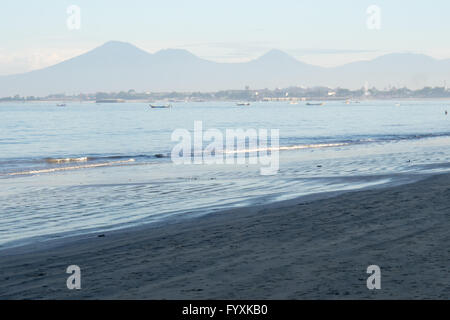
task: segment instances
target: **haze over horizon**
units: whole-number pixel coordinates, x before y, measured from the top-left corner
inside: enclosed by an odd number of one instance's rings
[[[129,45],[152,55],[168,52],[176,52],[189,54],[203,60],[215,63],[226,64],[245,63],[260,59],[261,58],[268,55],[277,54],[288,56],[302,63],[317,67],[328,69],[328,68],[339,67],[358,62],[366,62],[385,56],[401,54],[409,55],[426,56],[438,60],[447,60],[447,58],[441,59],[433,57],[433,56],[415,52],[403,51],[405,52],[398,52],[380,53],[374,54],[374,58],[362,58],[340,63],[336,65],[330,66],[312,63],[308,63],[308,62],[298,58],[288,52],[278,48],[271,48],[252,58],[248,58],[241,61],[222,61],[200,56],[187,49],[179,48],[167,48],[165,47],[157,49],[153,51],[146,50],[146,49],[127,41],[115,40],[109,40],[73,56],[59,60],[54,63],[40,67],[36,67],[33,69],[27,71],[8,74],[0,74],[0,76],[4,76],[17,75],[42,69],[60,64],[88,53],[102,47],[112,45]]]
[[[271,89],[298,86],[308,87],[321,86],[336,88],[358,89],[365,85],[382,89],[392,86],[416,89],[428,86],[445,86],[450,79],[450,60],[437,60],[423,54],[388,54],[372,60],[350,63],[342,66],[325,68],[308,64],[300,61],[280,50],[271,50],[258,58],[244,63],[218,63],[200,58],[185,49],[165,49],[152,54],[143,50],[128,42],[110,41],[90,51],[52,66],[34,71],[16,75],[0,76],[0,96],[4,97],[18,94],[22,96],[43,96],[62,93],[69,94],[122,91],[132,89],[139,91],[165,92],[176,91],[215,91],[233,89],[242,89],[247,86],[258,89],[267,88]]]
[[[416,1],[360,1],[356,3],[348,1],[338,2],[327,0],[312,3],[287,0],[274,5],[271,1],[254,1],[223,3],[207,1],[184,2],[175,0],[170,2],[142,1],[135,0],[131,4],[115,1],[60,1],[55,3],[47,1],[29,2],[19,0],[3,4],[0,14],[0,32],[3,40],[0,52],[0,75],[16,74],[44,68],[80,55],[112,39],[129,42],[148,52],[155,52],[162,48],[186,49],[202,59],[218,62],[247,62],[255,59],[274,48],[281,50],[303,62],[323,67],[333,67],[356,61],[373,59],[388,53],[422,53],[437,59],[450,58],[450,47],[443,43],[450,24],[445,15],[450,9],[448,1],[435,1],[432,6]],[[366,25],[368,7],[374,4],[381,9],[381,29],[369,30]],[[67,28],[66,21],[69,15],[67,10],[73,4],[80,8],[80,28],[73,30]],[[20,12],[22,19],[16,19],[13,12]]]

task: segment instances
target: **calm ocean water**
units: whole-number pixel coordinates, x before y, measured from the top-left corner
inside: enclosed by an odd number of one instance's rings
[[[170,218],[194,216],[225,208],[266,203],[322,192],[362,188],[389,183],[404,183],[417,176],[450,170],[450,117],[443,113],[450,110],[450,101],[404,101],[398,106],[396,101],[370,102],[347,105],[342,102],[329,102],[322,106],[291,105],[286,103],[254,103],[248,107],[239,107],[227,102],[176,103],[172,109],[152,109],[145,103],[103,104],[81,103],[68,103],[66,107],[58,107],[52,103],[0,103],[0,248],[31,241],[52,239],[68,235],[102,231],[155,222]],[[195,120],[202,120],[205,129],[280,129],[280,146],[299,148],[280,152],[280,169],[278,174],[271,176],[261,176],[257,165],[187,165],[175,166],[168,155],[176,143],[171,141],[171,133],[178,128],[193,130]]]

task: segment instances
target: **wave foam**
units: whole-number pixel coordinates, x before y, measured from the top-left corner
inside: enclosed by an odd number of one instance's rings
[[[133,159],[128,159],[130,160],[120,161],[116,161],[103,163],[99,163],[86,165],[75,166],[65,167],[53,168],[49,169],[33,170],[28,171],[16,172],[5,174],[9,176],[24,175],[28,175],[46,173],[61,171],[72,170],[89,168],[102,167],[131,163],[136,161]]]

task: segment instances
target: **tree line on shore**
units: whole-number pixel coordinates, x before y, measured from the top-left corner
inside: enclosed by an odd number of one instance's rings
[[[187,101],[234,101],[238,100],[255,101],[271,100],[320,99],[338,100],[355,99],[390,99],[413,98],[450,98],[450,90],[445,87],[425,87],[421,89],[414,90],[407,88],[396,88],[394,87],[381,90],[374,88],[363,88],[356,90],[341,88],[315,87],[311,88],[298,87],[252,90],[248,87],[242,90],[226,90],[214,92],[137,92],[132,89],[127,91],[113,92],[103,92],[67,95],[63,93],[49,95],[44,97],[26,96],[17,95],[9,97],[0,98],[0,101],[40,101],[55,100],[92,101],[106,99],[141,100],[149,101],[158,100]]]

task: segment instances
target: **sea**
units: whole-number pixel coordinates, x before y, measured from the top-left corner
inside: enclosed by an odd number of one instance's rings
[[[67,102],[64,108],[54,102],[4,102],[0,104],[0,249],[120,229],[192,218],[231,208],[261,205],[307,196],[350,190],[368,189],[407,183],[450,170],[450,116],[444,113],[450,110],[450,101],[370,101],[347,103],[340,101],[328,101],[323,105],[290,104],[286,102],[252,102],[250,106],[239,106],[232,102],[177,102],[167,109],[151,109],[148,103],[111,103]],[[279,130],[278,169],[275,174],[261,175],[261,164],[250,163],[250,154],[244,163],[174,163],[171,152],[178,142],[173,140],[173,133],[178,129],[191,132],[200,120],[205,131],[211,129],[222,132],[232,129]]]

